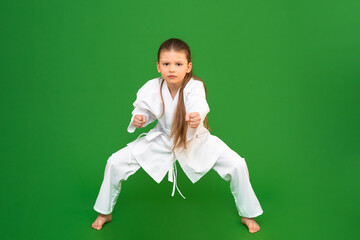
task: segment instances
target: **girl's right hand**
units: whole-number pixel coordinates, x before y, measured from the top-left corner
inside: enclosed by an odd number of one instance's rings
[[[136,128],[141,128],[146,121],[146,116],[142,115],[135,115],[133,119],[133,122]]]

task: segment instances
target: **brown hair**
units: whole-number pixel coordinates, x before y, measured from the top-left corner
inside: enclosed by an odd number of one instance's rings
[[[207,96],[207,92],[205,83],[198,77],[193,75],[193,69],[190,72],[186,74],[184,78],[180,87],[177,107],[175,113],[173,120],[170,138],[173,137],[173,144],[172,151],[177,148],[181,148],[186,149],[186,142],[187,140],[186,136],[188,125],[185,120],[186,113],[183,95],[183,91],[185,87],[191,78],[201,81],[203,83],[205,91],[205,95]],[[179,52],[183,51],[185,54],[189,65],[191,61],[191,54],[189,46],[183,41],[177,38],[170,38],[162,43],[158,51],[158,62],[160,62],[160,53],[163,51],[171,51],[171,50]],[[159,118],[161,118],[165,111],[165,107],[163,98],[162,93],[162,87],[165,80],[163,78],[160,87],[160,93],[162,101],[163,108],[163,112]],[[204,120],[205,124],[204,125],[209,131],[211,130],[208,123],[207,115]]]

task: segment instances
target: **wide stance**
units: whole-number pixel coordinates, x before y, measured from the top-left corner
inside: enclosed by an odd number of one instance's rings
[[[239,214],[242,218],[242,223],[246,225],[251,233],[258,231],[260,228],[253,218],[261,215],[263,211],[250,183],[249,176],[249,172],[244,158],[240,157],[237,153],[228,147],[227,147],[220,156],[212,168],[225,180],[230,182],[230,189],[234,197],[236,206]],[[108,159],[105,169],[104,178],[97,198],[93,209],[100,213],[97,219],[93,224],[93,228],[100,229],[105,222],[111,221],[111,215],[121,190],[122,181],[125,181],[140,168],[140,166],[132,155],[131,163],[129,163],[130,150],[129,145],[112,154]]]

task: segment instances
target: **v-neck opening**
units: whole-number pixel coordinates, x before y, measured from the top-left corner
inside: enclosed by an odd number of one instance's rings
[[[180,89],[179,89],[173,99],[171,93],[171,92],[168,88],[168,91],[173,102],[174,102],[178,95]]]
[[[178,96],[180,89],[180,87],[178,90],[174,98],[172,97],[171,92],[165,80],[164,79],[166,86],[165,87],[169,96],[170,96],[170,100],[173,102],[171,103],[175,102],[175,101]]]

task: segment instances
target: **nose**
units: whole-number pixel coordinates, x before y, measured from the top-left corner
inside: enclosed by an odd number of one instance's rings
[[[170,65],[169,71],[172,72],[174,71],[174,66],[172,65]]]

